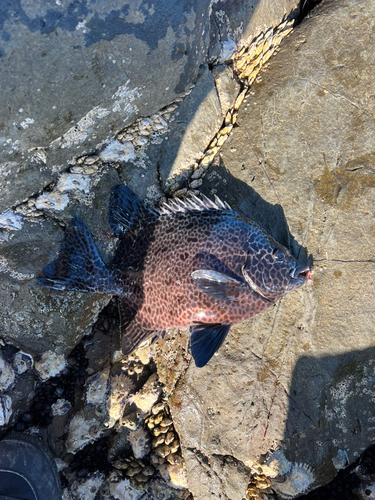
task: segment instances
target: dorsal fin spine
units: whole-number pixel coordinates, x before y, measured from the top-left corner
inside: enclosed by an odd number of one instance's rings
[[[223,202],[216,194],[214,201],[211,200],[206,196],[202,194],[201,197],[193,194],[184,198],[173,198],[162,204],[159,210],[159,215],[169,215],[177,213],[186,213],[192,211],[203,211],[212,210],[221,211],[232,210],[230,206],[227,202]]]

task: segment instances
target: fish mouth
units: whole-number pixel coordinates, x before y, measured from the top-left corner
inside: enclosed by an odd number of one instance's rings
[[[312,282],[311,276],[312,277],[314,273],[314,270],[310,270],[310,268],[306,266],[307,267],[300,268],[292,268],[290,271],[290,275],[292,279],[297,279],[301,278],[306,280],[308,282]]]

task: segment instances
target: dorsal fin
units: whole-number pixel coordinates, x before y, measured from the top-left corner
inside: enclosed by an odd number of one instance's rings
[[[210,210],[227,211],[233,211],[227,202],[222,202],[215,194],[215,201],[210,200],[209,198],[202,194],[199,197],[193,194],[183,198],[174,198],[164,203],[159,209],[159,215],[168,215],[178,213],[185,213],[195,211],[206,211]]]

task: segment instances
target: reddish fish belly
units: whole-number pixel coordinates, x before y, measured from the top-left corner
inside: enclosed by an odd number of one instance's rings
[[[204,295],[194,291],[194,302],[189,293],[177,296],[167,304],[162,301],[161,297],[146,297],[145,303],[138,312],[138,320],[145,329],[166,330],[172,328],[186,329],[190,326],[201,323],[208,324],[236,324],[248,319],[260,313],[272,305],[273,303],[264,299],[248,288],[245,294],[236,301],[227,302],[219,300],[214,300]],[[151,315],[148,313],[152,311]]]

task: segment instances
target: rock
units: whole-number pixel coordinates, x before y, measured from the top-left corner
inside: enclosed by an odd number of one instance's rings
[[[375,62],[371,31],[366,19],[375,13],[375,5],[369,0],[325,2],[285,40],[280,51],[270,62],[259,83],[255,83],[240,109],[236,127],[222,149],[221,155],[205,176],[201,190],[209,195],[215,192],[240,212],[259,223],[304,262],[314,263],[316,272],[312,286],[305,286],[252,320],[233,327],[219,352],[206,367],[198,371],[191,363],[169,402],[175,427],[180,436],[190,490],[201,499],[210,498],[210,486],[205,490],[193,480],[199,475],[212,476],[213,456],[230,456],[249,467],[256,466],[271,450],[280,449],[289,462],[305,464],[316,476],[314,488],[329,481],[338,473],[332,461],[341,449],[346,452],[350,463],[373,442],[372,417],[375,410],[371,380],[374,374],[373,319],[373,216],[375,177],[373,169],[375,125],[373,103],[367,96],[372,95],[372,68]],[[206,457],[206,462],[191,459],[192,449]],[[247,480],[243,477],[236,487],[245,489]]]
[[[70,488],[72,494],[74,499],[79,500],[91,500],[94,498],[101,487],[104,484],[105,478],[104,474],[96,472],[92,474],[82,482],[74,481]]]
[[[35,370],[41,379],[44,381],[51,377],[58,375],[67,365],[67,361],[63,355],[58,355],[52,351],[48,351],[43,353],[40,357],[36,358],[35,363]]]
[[[196,498],[202,499],[209,498],[229,498],[232,500],[241,500],[245,497],[247,485],[249,481],[250,473],[249,469],[240,462],[229,456],[208,456],[196,448],[183,448],[183,454],[186,466],[187,482],[190,490]],[[199,481],[195,480],[199,476]]]
[[[187,489],[188,486],[185,467],[182,461],[181,463],[177,464],[163,464],[159,466],[159,471],[162,477],[170,487],[177,489]]]
[[[235,100],[240,90],[240,85],[236,79],[233,72],[232,68],[225,65],[218,65],[213,68],[212,72],[215,80],[215,84],[220,102],[222,113],[225,116],[228,111],[233,107]]]
[[[10,232],[11,236],[6,240],[0,240],[0,272],[2,276],[0,283],[0,298],[2,305],[0,316],[2,327],[1,335],[5,341],[33,355],[40,354],[47,351],[52,351],[57,355],[67,354],[78,342],[95,321],[98,314],[110,299],[109,295],[52,290],[41,286],[36,280],[47,263],[56,258],[63,236],[60,226],[46,215],[42,218],[25,218],[22,229]],[[107,218],[107,213],[110,189],[120,181],[114,169],[107,169],[91,192],[91,205],[90,210],[84,202],[82,205],[70,204],[61,212],[53,213],[52,218],[65,225],[73,214],[79,214],[90,228],[104,259],[113,253],[114,238],[109,238],[110,233]]]
[[[187,351],[187,348],[189,340],[189,331],[170,330],[165,339],[158,342],[158,351],[155,359],[157,366],[157,372],[161,383],[166,394],[171,395],[176,384],[188,367],[190,356]],[[155,407],[151,410],[154,412]]]
[[[103,430],[100,421],[94,418],[89,420],[87,419],[84,410],[75,414],[71,420],[68,427],[68,436],[65,445],[68,452],[74,454],[88,444],[91,443],[103,435]]]
[[[137,459],[142,459],[149,455],[151,448],[151,439],[150,435],[148,431],[142,427],[138,427],[140,428],[134,430],[130,430],[128,436],[128,441],[132,448],[134,457]]]
[[[146,416],[150,413],[153,406],[159,399],[161,395],[162,390],[158,382],[158,377],[157,373],[153,373],[149,378],[140,391],[131,397],[130,401],[135,404],[142,414],[142,416]]]
[[[72,10],[69,0],[63,0],[48,7],[39,1],[27,6],[4,0],[3,13],[0,78],[3,95],[1,103],[4,110],[1,129],[2,165],[0,212],[18,204],[56,179],[57,173],[63,171],[72,158],[94,149],[134,120],[138,115],[147,116],[171,103],[193,83],[201,63],[205,61],[209,39],[209,21],[210,3],[193,0],[183,5],[174,0],[170,0],[153,9],[147,2],[125,4],[118,0],[104,6],[84,1]]]
[[[276,1],[270,0],[253,0],[249,1],[243,0],[228,0],[224,3],[218,2],[212,5],[212,12],[218,32],[216,36],[222,42],[228,42],[224,49],[234,42],[250,41],[263,30],[277,26],[283,18],[288,16],[295,17],[299,11],[299,2],[296,0],[280,0]],[[223,61],[226,58],[222,57]]]
[[[182,102],[178,109],[178,123],[175,124],[172,131],[168,135],[168,141],[163,149],[162,160],[160,163],[160,167],[163,179],[167,187],[173,178],[180,177],[182,170],[186,174],[200,157],[208,145],[211,140],[222,124],[223,116],[213,78],[208,68],[204,68],[199,77],[196,85],[189,96]]]

